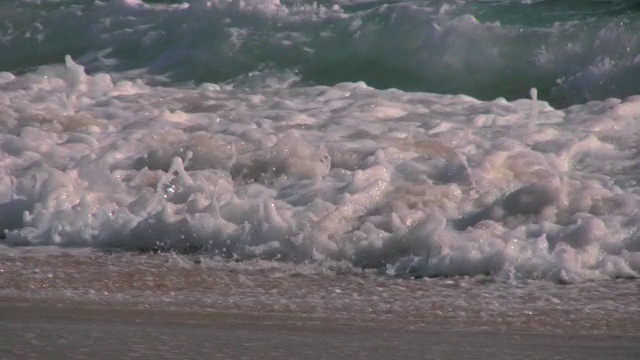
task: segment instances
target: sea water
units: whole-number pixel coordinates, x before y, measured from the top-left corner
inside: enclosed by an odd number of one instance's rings
[[[201,255],[211,262],[273,261],[288,266],[335,264],[401,277],[484,276],[507,281],[534,280],[569,283],[640,276],[640,173],[638,133],[640,129],[640,4],[633,1],[500,1],[237,0],[187,1],[96,0],[16,1],[0,3],[0,227],[4,254],[23,247],[86,248],[102,251],[163,251]]]

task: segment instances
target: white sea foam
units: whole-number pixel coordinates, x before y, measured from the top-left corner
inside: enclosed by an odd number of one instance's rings
[[[342,83],[335,86],[290,87],[291,79],[274,78],[256,92],[255,88],[229,84],[176,87],[149,86],[140,82],[116,81],[107,73],[88,74],[68,56],[65,66],[47,66],[27,75],[0,74],[0,225],[8,245],[48,245],[129,249],[162,248],[190,251],[200,248],[213,255],[239,259],[259,258],[292,261],[335,259],[400,275],[429,276],[492,273],[505,278],[541,278],[568,282],[611,277],[636,277],[640,271],[639,196],[636,134],[640,116],[640,97],[613,99],[557,110],[542,101],[497,99],[486,103],[470,97],[374,90],[363,83]]]

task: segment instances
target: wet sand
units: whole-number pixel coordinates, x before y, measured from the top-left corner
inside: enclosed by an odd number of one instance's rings
[[[640,355],[640,336],[636,335],[515,333],[492,330],[477,331],[429,329],[407,330],[386,327],[384,323],[363,325],[356,323],[346,323],[344,319],[314,318],[299,316],[189,312],[82,306],[63,306],[43,303],[19,305],[2,301],[0,305],[0,332],[2,336],[0,351],[3,359],[258,359],[383,359],[391,358],[408,359],[637,359]]]
[[[565,285],[536,282],[508,284],[482,279],[399,279],[334,267],[292,266],[266,262],[246,264],[202,263],[185,257],[144,255],[70,254],[9,254],[4,252],[0,254],[0,359],[361,359],[640,359],[640,338],[639,283],[633,280]]]
[[[386,327],[384,323],[370,324],[346,323],[344,319],[314,318],[300,316],[218,313],[208,313],[97,307],[76,304],[70,306],[41,303],[16,304],[5,302],[0,303],[0,332],[2,336],[0,351],[4,359],[115,359],[120,358],[143,359],[369,359],[401,358],[406,359],[637,359],[640,355],[640,336],[636,335],[515,333],[492,330],[477,331],[429,329],[407,330]]]

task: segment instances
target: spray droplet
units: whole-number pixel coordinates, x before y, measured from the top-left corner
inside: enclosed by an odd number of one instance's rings
[[[537,123],[538,119],[538,111],[539,113],[538,106],[538,92],[536,88],[531,88],[530,93],[531,98],[532,102],[532,111],[531,109],[532,115],[532,121],[533,123]]]

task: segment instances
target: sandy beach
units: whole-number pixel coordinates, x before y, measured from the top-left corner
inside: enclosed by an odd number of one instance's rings
[[[39,254],[40,250],[21,250],[17,253],[2,252],[0,264],[0,359],[272,359],[379,359],[394,358],[417,359],[636,359],[640,354],[640,321],[637,307],[638,281],[623,280],[597,284],[560,285],[548,283],[504,284],[486,279],[401,279],[337,268],[285,265],[271,262],[237,263],[204,262],[177,255],[79,253]]]
[[[27,306],[3,301],[0,310],[4,315],[0,323],[3,338],[0,350],[4,359],[283,359],[384,359],[388,358],[427,359],[635,359],[640,353],[640,335],[593,335],[569,333],[561,335],[554,334],[509,332],[491,329],[485,331],[443,330],[436,327],[417,330],[405,330],[382,323],[365,325],[340,319],[232,313],[209,313],[84,306],[78,304],[61,306],[43,302]]]

